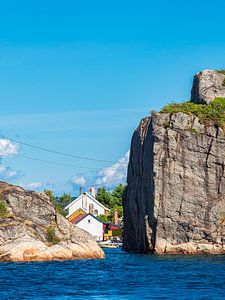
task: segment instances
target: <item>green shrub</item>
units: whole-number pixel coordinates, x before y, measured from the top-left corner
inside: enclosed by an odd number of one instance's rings
[[[67,213],[65,209],[58,205],[56,205],[55,208],[57,213],[61,214],[62,216],[66,217]]]
[[[8,210],[7,206],[5,202],[2,201],[4,200],[0,200],[0,217],[5,218],[9,217],[8,216]]]
[[[210,122],[219,127],[223,126],[225,123],[225,98],[216,98],[215,100],[211,101],[208,105],[202,104],[196,104],[191,102],[187,102],[177,103],[174,102],[164,107],[163,108],[160,112],[163,113],[174,113],[181,112],[185,113],[189,115],[194,115],[198,117],[203,124],[207,124]]]
[[[225,70],[217,70],[218,73],[225,75]]]
[[[102,214],[96,217],[98,218],[98,219],[102,221],[107,223],[111,221],[109,218],[110,217]]]
[[[52,244],[58,244],[60,241],[56,235],[55,230],[56,229],[52,226],[49,226],[47,229],[47,237],[46,237],[48,242]]]

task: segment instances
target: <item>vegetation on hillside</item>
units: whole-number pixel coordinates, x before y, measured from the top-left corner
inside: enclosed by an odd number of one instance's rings
[[[216,98],[216,99],[212,101],[207,105],[201,104],[197,104],[190,102],[186,102],[178,103],[174,102],[170,104],[165,106],[160,112],[163,113],[174,113],[181,112],[185,113],[189,115],[194,115],[198,117],[202,123],[207,124],[210,122],[219,127],[221,127],[225,125],[225,98]]]
[[[52,204],[55,208],[57,212],[65,217],[67,214],[65,208],[68,204],[72,202],[72,197],[68,194],[64,193],[63,196],[59,197],[55,197],[52,191],[48,190],[44,190],[45,193],[49,198]]]
[[[225,70],[217,70],[218,73],[225,75]]]
[[[49,243],[54,245],[59,243],[60,241],[56,235],[55,231],[55,227],[53,226],[49,226],[47,229],[47,233],[46,238]]]
[[[111,210],[111,212],[108,216],[102,215],[98,216],[99,219],[106,222],[112,222],[115,209],[117,209],[118,213],[118,217],[120,218],[124,215],[123,214],[122,197],[124,192],[124,188],[126,188],[121,184],[116,187],[111,192],[106,190],[105,187],[101,188],[98,189],[96,199],[101,203],[107,207]]]
[[[3,218],[7,218],[8,216],[8,209],[6,204],[1,198],[0,200],[0,217]]]

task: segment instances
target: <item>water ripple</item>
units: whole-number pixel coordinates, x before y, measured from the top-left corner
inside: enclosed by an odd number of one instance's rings
[[[31,299],[37,300],[48,299],[56,300],[61,299],[65,300],[76,299],[110,300],[119,299],[123,300],[144,299],[225,299],[224,287],[225,285],[225,263],[224,256],[162,256],[138,255],[125,253],[118,249],[108,249],[106,252],[106,258],[102,260],[88,260],[57,262],[37,263],[0,263],[0,299],[5,300],[16,299],[20,300]]]

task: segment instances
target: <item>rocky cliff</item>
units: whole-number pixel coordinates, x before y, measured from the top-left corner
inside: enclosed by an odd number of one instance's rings
[[[177,113],[156,113],[142,120],[134,134],[132,140],[127,182],[128,182],[124,198],[124,250],[141,253],[163,253],[174,254],[183,253],[187,254],[206,253],[225,253],[225,175],[224,171],[225,161],[225,135],[222,129],[210,123],[203,125],[196,116],[179,112]],[[196,88],[196,93],[200,91]]]
[[[205,70],[200,72],[194,76],[193,85],[191,93],[191,101],[195,103],[202,104],[207,104],[211,101],[218,97],[225,97],[225,71],[223,70],[216,71],[214,70]]]
[[[0,181],[0,261],[40,261],[70,259],[99,258],[105,257],[103,253],[91,236],[86,232],[72,225],[63,217],[57,213],[51,204],[49,198],[43,193],[38,193],[30,191],[26,191],[20,187],[10,185]]]

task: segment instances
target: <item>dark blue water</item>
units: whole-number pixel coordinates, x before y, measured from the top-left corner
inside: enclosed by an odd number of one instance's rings
[[[186,299],[225,299],[225,256],[161,256],[137,255],[125,253],[118,249],[108,249],[106,252],[106,258],[102,260],[89,260],[58,262],[38,263],[0,263],[0,300],[9,299],[93,299]]]

